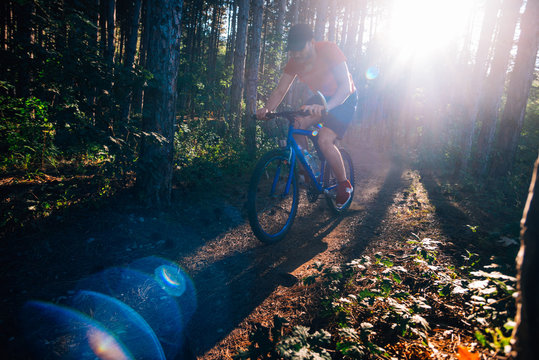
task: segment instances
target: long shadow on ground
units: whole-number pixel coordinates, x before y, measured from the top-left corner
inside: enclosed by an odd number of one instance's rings
[[[236,253],[231,256],[209,265],[201,271],[195,274],[193,278],[197,288],[199,302],[198,309],[189,326],[187,335],[190,345],[191,357],[201,356],[234,329],[279,286],[292,286],[296,280],[290,273],[298,267],[310,260],[327,249],[327,244],[322,241],[340,222],[339,218],[322,219],[323,215],[319,212],[315,211],[311,216],[309,221],[296,220],[293,230],[287,238],[275,244],[267,245],[260,245],[246,251]],[[311,226],[312,222],[319,223],[316,227]]]
[[[492,256],[503,258],[503,263],[512,264],[518,250],[516,246],[509,248],[496,243],[502,235],[508,235],[504,229],[509,227],[510,219],[507,215],[500,215],[500,209],[488,209],[489,205],[484,202],[479,204],[477,198],[473,201],[477,203],[474,208],[470,208],[461,200],[470,195],[456,189],[447,189],[443,182],[432,172],[420,171],[422,182],[428,194],[430,202],[434,205],[436,215],[444,234],[451,239],[451,243],[446,247],[444,253],[452,257],[455,264],[459,265],[463,263],[463,256],[466,250],[473,253],[477,252],[481,254],[481,260],[487,261],[492,260]],[[518,234],[518,219],[514,219],[514,224],[517,229],[514,233]]]
[[[378,192],[365,206],[364,216],[361,219],[353,235],[349,245],[343,250],[343,254],[347,260],[352,260],[358,258],[364,251],[371,241],[377,237],[382,232],[380,228],[388,210],[392,203],[393,199],[398,192],[408,185],[403,178],[403,165],[394,161],[385,178],[383,183]],[[360,188],[355,191],[361,191]]]
[[[74,288],[76,282],[86,276],[112,266],[121,266],[143,256],[155,255],[174,260],[174,256],[188,256],[205,243],[210,243],[231,228],[224,225],[211,228],[211,224],[219,220],[227,211],[226,206],[213,213],[208,221],[208,212],[192,213],[199,205],[195,204],[176,214],[144,213],[137,212],[120,214],[100,224],[98,216],[60,230],[21,240],[25,243],[12,245],[10,253],[2,255],[3,292],[12,298],[16,297],[4,311],[12,310],[27,298],[49,300]],[[229,249],[230,254],[215,261],[204,264],[191,274],[198,292],[198,309],[188,327],[187,335],[190,351],[181,358],[187,359],[201,356],[234,329],[276,289],[280,286],[292,286],[295,280],[290,273],[328,248],[324,240],[344,219],[329,217],[316,209],[307,217],[298,218],[289,236],[279,243],[270,245],[254,244],[255,240],[247,225],[235,219],[236,231],[243,232],[235,235],[252,245]],[[378,193],[364,204],[364,213],[359,216],[360,222],[353,234],[353,238],[344,250],[346,256],[354,258],[363,252],[368,243],[378,234],[379,228],[396,192],[404,186],[401,166],[395,165],[388,172]],[[14,320],[10,317],[7,324],[12,331]],[[11,352],[11,358],[31,358],[23,354],[15,357]],[[10,334],[3,333],[2,338],[7,340]],[[99,228],[91,228],[94,222]],[[225,224],[231,219],[222,219]],[[12,345],[3,349],[13,349]]]
[[[342,222],[343,217],[324,219],[315,210],[308,221],[297,221],[288,237],[276,244],[256,247],[247,251],[237,253],[227,258],[212,264],[193,277],[198,287],[199,308],[190,325],[188,336],[191,346],[192,356],[200,356],[210,349],[228,334],[255,309],[280,285],[286,286],[293,285],[293,281],[288,274],[327,249],[327,244],[322,240]],[[404,185],[402,178],[403,168],[399,165],[394,165],[388,172],[382,185],[378,192],[365,206],[361,221],[347,247],[343,249],[349,258],[355,258],[378,233],[381,223],[395,195]]]

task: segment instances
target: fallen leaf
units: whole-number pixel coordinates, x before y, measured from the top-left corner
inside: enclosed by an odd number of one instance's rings
[[[461,360],[479,360],[479,354],[477,353],[470,353],[467,348],[460,346],[458,348],[458,359]]]

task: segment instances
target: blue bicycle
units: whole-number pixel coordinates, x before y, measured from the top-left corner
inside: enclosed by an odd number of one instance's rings
[[[248,193],[247,206],[249,222],[254,233],[262,242],[271,243],[281,240],[291,228],[298,209],[299,197],[297,169],[297,160],[302,164],[311,181],[305,181],[307,188],[307,198],[309,202],[315,202],[320,194],[324,194],[330,208],[336,213],[342,213],[350,207],[354,193],[350,193],[350,198],[343,206],[339,207],[335,203],[337,182],[332,170],[319,148],[317,142],[318,128],[311,130],[295,129],[294,124],[295,117],[307,115],[302,111],[285,111],[267,114],[266,118],[283,118],[288,120],[288,133],[286,144],[283,148],[271,151],[262,156],[255,168],[251,178]],[[347,177],[354,188],[354,172],[353,165],[350,155],[343,149],[338,149],[341,153],[345,167]],[[311,141],[314,150],[306,156],[293,137],[294,134],[307,136]],[[313,165],[319,169],[313,169]]]

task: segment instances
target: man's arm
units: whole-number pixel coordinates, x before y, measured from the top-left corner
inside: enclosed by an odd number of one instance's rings
[[[340,105],[345,102],[349,95],[352,94],[353,88],[348,69],[346,62],[342,62],[334,67],[332,70],[336,81],[338,86],[337,90],[328,103],[328,111]]]
[[[274,111],[279,105],[288,91],[292,83],[296,76],[285,73],[283,73],[279,81],[277,86],[274,90],[263,108],[257,110],[256,114],[259,119],[263,119],[265,117],[266,113]]]
[[[352,92],[353,88],[346,62],[343,61],[337,65],[332,69],[338,87],[335,93],[327,104],[327,111],[331,110],[345,102],[348,97]],[[300,108],[303,110],[308,111],[312,114],[318,116],[323,116],[324,106],[317,104],[313,104],[311,105],[305,105]]]

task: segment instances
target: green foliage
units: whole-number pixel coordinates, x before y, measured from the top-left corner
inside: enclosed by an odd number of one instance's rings
[[[27,170],[31,170],[43,165],[45,161],[52,162],[56,152],[54,144],[55,129],[49,118],[49,110],[47,104],[41,100],[35,97],[24,98],[15,98],[3,95],[2,94],[8,89],[9,85],[5,83],[0,83],[0,147],[0,151],[5,154],[0,160],[0,167],[5,170],[14,167],[19,167]]]
[[[251,165],[251,160],[239,139],[230,138],[223,134],[223,123],[219,121],[199,120],[179,124],[175,137],[175,162],[177,181],[186,187],[214,185],[225,178],[241,176]]]
[[[274,326],[270,328],[258,324],[255,329],[249,335],[250,345],[248,349],[240,352],[233,359],[278,359],[301,360],[330,360],[331,358],[327,348],[330,344],[331,336],[328,332],[323,330],[311,333],[309,327],[299,326],[295,327],[285,335],[285,328],[289,325],[286,319],[274,315]]]
[[[284,359],[297,360],[331,360],[331,356],[325,347],[329,346],[331,337],[328,331],[322,330],[311,333],[309,327],[299,326],[295,326],[290,335],[282,339],[276,346],[277,353]]]

